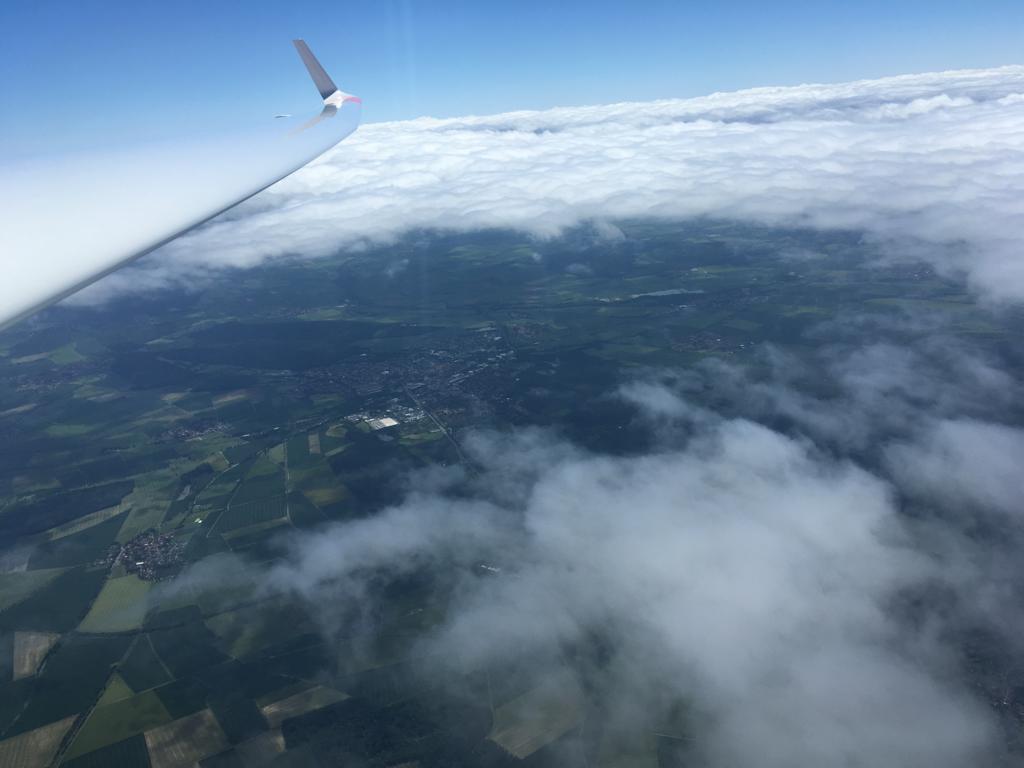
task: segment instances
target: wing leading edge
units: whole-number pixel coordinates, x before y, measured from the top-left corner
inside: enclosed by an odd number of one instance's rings
[[[226,137],[59,158],[0,168],[0,330],[70,295],[245,200],[297,170],[351,134],[360,124],[361,100],[339,90],[302,40],[293,41],[323,100],[322,111],[295,130],[269,119],[265,128]]]

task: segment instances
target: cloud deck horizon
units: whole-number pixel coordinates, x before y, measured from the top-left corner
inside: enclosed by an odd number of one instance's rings
[[[87,304],[121,292],[190,282],[218,268],[247,267],[278,257],[318,257],[370,243],[385,243],[417,229],[466,231],[508,227],[541,238],[553,237],[578,224],[648,217],[667,218],[718,217],[770,224],[861,230],[891,256],[924,259],[947,273],[964,274],[970,286],[986,299],[1015,302],[1024,299],[1024,262],[1016,239],[1024,214],[1024,66],[1011,67],[903,76],[838,84],[753,89],[694,98],[508,113],[503,115],[368,124],[346,144],[199,231],[170,244],[130,272],[112,276],[76,301]]]

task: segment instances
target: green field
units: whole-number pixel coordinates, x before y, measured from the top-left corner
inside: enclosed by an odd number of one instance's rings
[[[70,423],[51,425],[46,429],[46,433],[52,437],[79,437],[90,433],[99,428],[95,425]]]
[[[129,651],[118,665],[118,674],[133,691],[139,692],[154,688],[170,681],[172,677],[154,649],[148,634],[142,634],[137,636]]]
[[[285,497],[282,495],[274,498],[238,504],[233,504],[221,514],[216,524],[216,530],[225,533],[234,531],[247,527],[285,518],[287,514]]]
[[[64,632],[74,628],[84,616],[102,587],[106,574],[102,569],[83,567],[66,569],[34,591],[27,597],[0,612],[0,629]]]
[[[97,703],[97,707],[101,707],[130,698],[136,693],[129,687],[120,673],[114,672],[109,680],[101,698]]]
[[[82,632],[102,633],[107,632],[123,632],[141,627],[147,608],[147,595],[152,586],[151,582],[142,581],[133,574],[108,580],[94,602],[89,612],[77,629]]]
[[[237,658],[249,656],[266,649],[284,645],[293,637],[315,632],[316,628],[304,611],[289,601],[280,599],[267,601],[237,609],[219,612],[207,618],[205,623],[221,641],[228,653]]]
[[[318,456],[312,456],[303,468],[292,470],[290,474],[291,484],[293,488],[302,492],[313,504],[322,509],[332,504],[344,501],[349,495],[347,490],[331,469],[326,460]]]
[[[171,717],[158,696],[151,690],[116,702],[95,708],[78,733],[67,754],[68,758],[73,758],[109,745],[171,721]]]
[[[9,573],[0,575],[0,611],[18,603],[31,596],[34,592],[50,583],[64,572],[65,568],[51,568]]]
[[[254,464],[232,497],[230,502],[232,506],[261,501],[274,496],[283,496],[285,492],[285,474],[282,468],[264,457],[260,457]]]
[[[69,768],[111,768],[115,766],[119,768],[151,768],[151,763],[144,735],[137,735],[76,758],[65,763]]]
[[[93,525],[65,536],[40,543],[36,548],[29,561],[29,569],[64,567],[90,564],[102,558],[109,550],[130,512],[123,512]]]

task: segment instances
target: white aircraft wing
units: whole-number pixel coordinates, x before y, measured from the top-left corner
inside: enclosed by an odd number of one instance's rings
[[[267,125],[251,132],[216,138],[15,163],[0,168],[0,330],[71,294],[219,214],[297,170],[353,132],[359,126],[361,100],[338,89],[302,40],[293,41],[321,96],[322,110],[307,120],[279,120],[268,114]]]

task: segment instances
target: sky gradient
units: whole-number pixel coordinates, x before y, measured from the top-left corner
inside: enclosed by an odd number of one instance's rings
[[[250,124],[279,112],[315,112],[317,97],[288,41],[304,36],[341,87],[364,98],[366,121],[503,112],[508,110],[690,96],[755,86],[841,81],[895,74],[1020,63],[1024,4],[1005,0],[967,2],[962,0],[768,3],[745,0],[726,2],[547,2],[485,3],[462,0],[381,0],[377,2],[64,2],[16,2],[0,8],[0,154],[13,156],[157,139]]]

